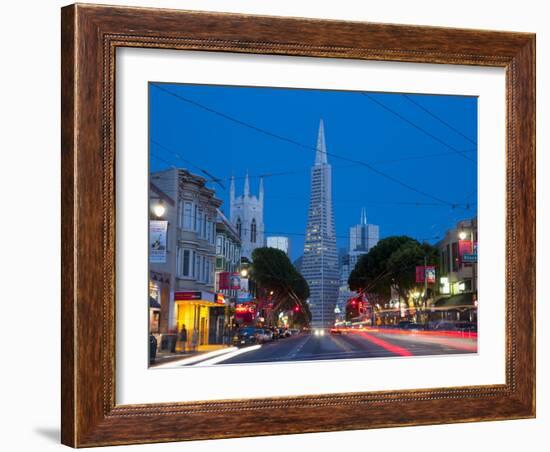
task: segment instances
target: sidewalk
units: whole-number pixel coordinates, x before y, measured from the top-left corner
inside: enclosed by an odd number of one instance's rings
[[[218,350],[225,348],[229,348],[231,346],[227,344],[212,344],[210,345],[201,345],[197,347],[194,351],[181,352],[177,352],[173,353],[169,351],[157,351],[156,358],[154,363],[149,366],[154,367],[161,364],[165,364],[185,358],[191,357]]]

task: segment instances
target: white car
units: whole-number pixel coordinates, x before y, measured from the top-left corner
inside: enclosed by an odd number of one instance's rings
[[[256,335],[257,341],[261,343],[268,342],[273,340],[273,332],[268,329],[257,329],[256,331]]]

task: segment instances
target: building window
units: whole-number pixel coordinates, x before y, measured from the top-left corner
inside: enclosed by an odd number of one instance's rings
[[[216,254],[219,256],[221,256],[223,252],[223,236],[219,235],[218,234],[216,241]]]
[[[239,237],[240,238],[242,238],[242,226],[240,218],[237,218],[236,226]]]
[[[203,211],[199,209],[198,213],[197,232],[200,235],[198,236],[202,236],[203,225],[204,217]]]
[[[183,215],[183,222],[182,220],[183,229],[192,231],[192,212],[193,206],[192,202],[186,201],[184,202]]]
[[[201,256],[195,253],[194,257],[195,269],[195,274],[194,272],[195,279],[199,281],[200,279],[200,260]]]
[[[198,231],[199,229],[199,205],[198,207],[195,203],[195,207],[193,210],[193,222],[195,231]]]
[[[256,223],[255,219],[253,219],[251,224],[250,239],[251,243],[256,243]]]
[[[178,248],[177,253],[177,276],[182,277],[188,278],[193,276],[193,265],[192,267],[193,260],[192,251],[188,249]]]

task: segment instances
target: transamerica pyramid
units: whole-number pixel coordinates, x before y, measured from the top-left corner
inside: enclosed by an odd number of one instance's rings
[[[316,150],[315,163],[311,170],[311,191],[303,259],[301,270],[303,276],[309,284],[310,292],[309,305],[312,316],[312,328],[328,328],[333,326],[335,317],[334,310],[338,296],[339,280],[334,216],[332,204],[332,178],[331,167],[328,161],[323,120],[321,119],[319,129]]]

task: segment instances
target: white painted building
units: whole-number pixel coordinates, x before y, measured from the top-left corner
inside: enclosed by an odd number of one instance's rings
[[[266,246],[271,248],[275,248],[280,250],[284,252],[288,255],[290,255],[290,238],[283,236],[271,236],[266,238]]]
[[[230,220],[237,231],[241,240],[241,255],[251,260],[254,249],[264,246],[264,224],[263,219],[264,197],[263,179],[260,179],[259,188],[259,193],[257,197],[250,193],[250,186],[248,174],[245,179],[243,194],[237,197],[235,195],[235,185],[234,178],[231,179],[230,192]]]

